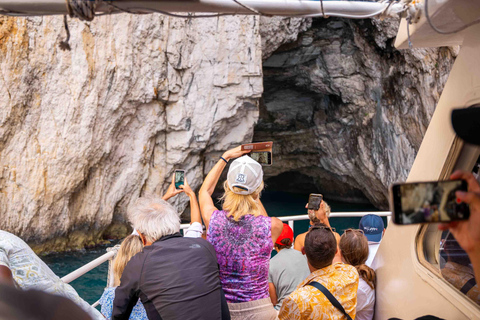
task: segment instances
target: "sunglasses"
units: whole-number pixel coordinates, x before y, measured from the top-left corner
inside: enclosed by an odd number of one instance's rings
[[[344,232],[344,234],[348,232],[361,233],[363,235],[364,235],[364,231],[360,229],[356,229],[348,228],[350,229],[346,229]]]

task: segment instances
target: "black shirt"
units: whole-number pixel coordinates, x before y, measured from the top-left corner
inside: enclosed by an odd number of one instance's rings
[[[146,310],[147,315],[150,320],[190,319],[195,320],[210,320],[222,319],[222,307],[225,315],[225,301],[221,287],[215,250],[211,244],[200,238],[183,238],[180,233],[163,237],[137,254],[129,261],[122,274],[120,286],[116,289],[112,316],[115,320],[128,319],[134,306],[140,298]]]

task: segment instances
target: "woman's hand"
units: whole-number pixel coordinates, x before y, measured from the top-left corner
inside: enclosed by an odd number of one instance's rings
[[[195,195],[195,192],[192,190],[187,181],[187,180],[186,176],[184,180],[184,185],[181,185],[180,187],[185,193],[187,195],[190,197]]]
[[[445,230],[449,229],[462,248],[468,253],[476,253],[480,255],[480,186],[478,182],[475,178],[472,173],[457,171],[450,176],[450,179],[462,179],[468,182],[468,192],[457,191],[456,194],[458,200],[465,203],[469,204],[470,208],[470,218],[466,221],[457,221],[446,224],[439,225],[440,230]]]
[[[168,188],[166,193],[165,194],[162,198],[165,201],[185,191],[183,189],[177,190],[175,187],[175,173],[172,178],[172,181]],[[186,177],[185,180],[186,182]]]
[[[318,219],[323,223],[324,220],[328,218],[327,217],[325,209],[324,201],[322,199],[320,206],[318,210],[308,209],[308,202],[305,207],[308,211],[309,214],[314,213],[316,218]]]
[[[240,145],[238,147],[231,149],[225,152],[222,157],[226,160],[228,161],[235,158],[238,158],[248,153],[250,153],[251,150],[242,150]]]

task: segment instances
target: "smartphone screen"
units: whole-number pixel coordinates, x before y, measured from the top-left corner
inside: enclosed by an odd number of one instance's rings
[[[468,205],[464,203],[459,203],[455,195],[455,191],[467,191],[468,186],[465,180],[451,180],[449,181],[443,181],[397,184],[392,186],[391,192],[393,215],[393,222],[397,224],[407,225],[411,224],[424,223],[447,222],[459,220],[465,220],[469,218],[470,213]]]
[[[184,185],[184,170],[175,170],[175,187],[176,189],[180,189],[180,186]]]
[[[256,152],[254,151],[248,154],[250,157],[262,165],[271,165],[272,163],[272,157],[271,152],[267,151]]]
[[[310,194],[308,202],[308,207],[306,207],[310,210],[318,210],[320,207],[321,202],[323,198],[324,197],[320,194]]]

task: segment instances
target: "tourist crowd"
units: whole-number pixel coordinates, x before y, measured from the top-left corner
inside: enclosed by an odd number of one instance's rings
[[[62,282],[34,253],[21,239],[5,231],[0,231],[0,296],[15,297],[21,293],[13,288],[34,289],[53,294],[37,298],[37,305],[25,306],[21,311],[15,310],[15,300],[8,307],[12,319],[30,319],[25,315],[32,310],[49,312],[53,314],[49,319],[236,319],[240,320],[259,319],[373,319],[374,313],[376,277],[372,262],[385,230],[382,218],[374,215],[363,216],[358,229],[346,229],[341,236],[329,224],[330,206],[323,200],[318,210],[308,210],[310,229],[294,238],[293,230],[277,218],[268,216],[260,198],[264,186],[262,166],[238,147],[224,153],[208,174],[198,194],[198,199],[186,180],[180,190],[175,189],[174,180],[163,197],[141,197],[129,208],[128,217],[135,232],[123,240],[113,265],[114,286],[106,289],[100,300],[101,314],[81,299],[72,287]],[[183,237],[180,231],[180,215],[166,200],[181,193],[188,194],[191,206],[191,225]],[[232,159],[223,187],[222,210],[217,210],[212,195],[225,167]],[[449,225],[456,236],[467,226]],[[461,199],[478,205],[478,199],[467,194]],[[458,241],[467,247],[473,241],[465,236],[464,240]],[[77,304],[71,307],[62,300],[61,295]],[[469,176],[462,176],[475,188],[480,189]],[[41,291],[27,291],[31,295],[42,295]],[[479,216],[473,207],[472,217]],[[272,249],[278,252],[271,260]],[[46,310],[39,303],[51,306]],[[206,227],[207,232],[203,231],[202,220]],[[469,231],[478,234],[477,229]]]

